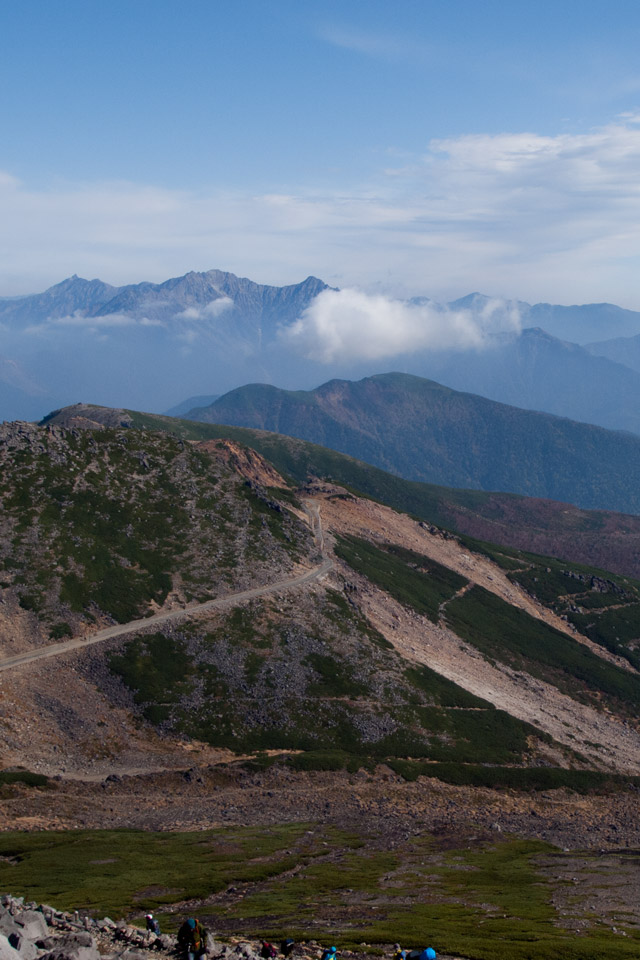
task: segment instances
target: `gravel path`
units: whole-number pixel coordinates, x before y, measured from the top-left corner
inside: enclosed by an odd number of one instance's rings
[[[314,501],[306,501],[305,508],[309,523],[323,557],[322,564],[295,576],[269,584],[237,592],[198,604],[160,613],[123,624],[117,624],[103,629],[87,636],[73,638],[0,660],[0,671],[5,671],[24,664],[74,651],[145,628],[197,615],[210,610],[232,607],[256,598],[293,589],[319,581],[330,572],[334,565],[332,558],[326,555],[319,505]]]

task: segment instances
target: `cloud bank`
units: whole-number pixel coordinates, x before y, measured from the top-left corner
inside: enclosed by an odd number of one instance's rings
[[[610,300],[638,310],[637,262],[640,255],[640,116],[628,114],[599,129],[547,136],[532,132],[472,135],[429,141],[424,153],[399,166],[383,168],[355,190],[339,184],[322,193],[307,183],[276,193],[182,190],[119,182],[69,184],[34,190],[10,173],[0,173],[0,295],[34,292],[73,273],[100,277],[114,284],[160,279],[186,272],[220,267],[265,283],[288,284],[314,273],[336,286],[374,289],[381,282],[383,292],[398,295],[426,294],[446,301],[474,289],[509,297],[566,303]]]
[[[294,324],[282,331],[282,339],[305,357],[327,363],[343,360],[356,361],[375,360],[412,352],[431,350],[483,348],[498,334],[506,332],[519,332],[520,324],[517,308],[512,304],[497,300],[489,300],[478,313],[467,310],[453,310],[429,303],[414,303],[396,300],[380,295],[370,295],[355,289],[323,290]]]

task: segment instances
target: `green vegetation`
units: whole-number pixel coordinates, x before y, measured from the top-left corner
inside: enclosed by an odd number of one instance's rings
[[[122,678],[128,687],[136,691],[135,698],[136,703],[145,705],[145,717],[154,722],[161,722],[169,718],[169,705],[177,703],[181,697],[190,695],[194,686],[190,678],[193,671],[191,659],[187,656],[185,643],[160,633],[135,638],[128,643],[122,655],[112,654],[109,661],[111,670]]]
[[[22,770],[14,771],[4,770],[0,772],[0,785],[20,783],[34,787],[44,787],[50,785],[48,778],[44,775]]]
[[[246,568],[259,577],[261,564],[271,571],[287,569],[308,550],[312,540],[306,526],[281,505],[276,496],[248,486],[215,450],[209,453],[185,445],[182,439],[167,434],[109,428],[95,431],[53,433],[44,428],[21,438],[22,448],[0,451],[3,466],[0,487],[3,527],[0,543],[0,568],[15,575],[4,577],[8,587],[15,587],[21,606],[41,621],[43,635],[58,639],[76,632],[78,621],[105,615],[123,623],[141,617],[164,603],[179,572],[179,585],[189,599],[206,599],[246,576]]]
[[[234,882],[259,882],[289,869],[295,864],[289,849],[293,843],[308,856],[317,855],[316,843],[304,844],[306,824],[293,824],[265,830],[244,828],[178,834],[129,831],[81,831],[31,834],[7,833],[0,834],[0,856],[18,859],[13,867],[0,862],[0,887],[18,891],[38,902],[55,902],[61,909],[86,909],[98,916],[109,914],[120,916],[132,912],[141,913],[184,898],[206,897]]]
[[[49,630],[49,637],[53,640],[59,640],[73,635],[73,631],[70,625],[65,621],[59,622],[52,625]]]
[[[247,445],[261,454],[285,477],[296,483],[304,483],[310,475],[325,478],[399,510],[410,513],[446,527],[452,521],[447,500],[450,494],[454,501],[469,506],[487,501],[491,495],[476,491],[453,491],[434,485],[408,481],[341,453],[305,441],[247,428],[196,422],[127,410],[135,427],[152,430],[164,430],[186,439],[197,440],[228,438]]]
[[[489,707],[488,703],[432,670],[425,665],[416,665],[405,670],[406,679],[428,697],[429,702],[438,704],[447,707],[481,708],[485,709]]]
[[[214,629],[192,624],[178,632],[139,637],[126,642],[122,653],[111,657],[111,667],[132,690],[147,719],[213,744],[244,752],[269,750],[304,752],[288,759],[288,763],[298,769],[353,769],[391,758],[427,758],[432,761],[502,763],[522,763],[544,736],[534,728],[503,713],[424,666],[409,667],[394,650],[382,645],[342,594],[330,590],[325,598],[308,597],[301,606],[299,598],[274,621],[274,603],[259,600],[233,611]]]
[[[175,930],[183,913],[167,912],[173,905],[218,894],[213,915],[200,911],[203,921],[217,931],[238,936],[331,940],[341,949],[365,950],[374,954],[395,940],[410,948],[432,943],[437,951],[478,960],[545,960],[630,959],[637,954],[638,932],[630,927],[624,939],[589,918],[589,902],[574,896],[573,911],[584,917],[585,926],[580,934],[564,928],[562,910],[554,906],[553,895],[563,871],[580,872],[573,858],[542,842],[486,837],[476,828],[472,834],[413,835],[388,851],[373,838],[324,825],[306,823],[262,828],[236,827],[184,834],[130,831],[7,833],[0,835],[0,888],[65,909],[86,909],[96,916],[140,918],[150,909],[160,916],[163,929]],[[242,885],[242,898],[227,888]]]
[[[601,659],[577,641],[509,604],[476,584],[471,590],[448,603],[446,614],[447,622],[457,635],[474,645],[490,659],[499,660],[551,683],[574,697],[589,698],[597,704],[603,699],[617,709],[636,715],[640,701],[640,678]]]
[[[475,550],[483,542],[464,535],[477,529],[495,530],[495,541],[514,543],[526,551],[537,541],[549,543],[548,553],[588,563],[590,558],[603,555],[604,517],[602,511],[589,511],[572,508],[559,512],[542,510],[540,503],[515,494],[450,488],[407,480],[348,456],[302,440],[248,428],[202,423],[129,411],[135,426],[155,430],[163,430],[188,439],[230,438],[245,444],[265,456],[282,474],[296,483],[304,483],[309,476],[320,477],[444,529],[458,530]],[[607,513],[611,531],[606,537],[606,554],[613,568],[634,571],[639,570],[634,537],[628,538],[623,534],[640,532],[640,524],[623,516],[615,523]],[[494,559],[508,570],[511,564],[510,555],[518,556],[520,550],[492,545],[487,548],[495,552]]]
[[[462,577],[413,552],[389,545],[374,545],[354,537],[340,538],[335,552],[352,567],[378,585],[401,603],[436,622],[442,612],[453,631],[482,651],[487,658],[501,661],[558,686],[563,692],[580,699],[588,698],[600,707],[602,698],[612,707],[634,715],[640,702],[640,682],[636,676],[602,660],[577,641],[522,611],[477,585],[460,596],[454,596],[466,582]],[[603,572],[584,567],[571,568],[559,561],[535,557],[485,544],[480,547],[494,559],[502,558],[510,568],[509,577],[552,606],[560,610],[559,599],[574,598],[596,583],[599,590],[608,589],[613,603],[625,598],[636,601],[638,584],[628,578],[605,579]],[[601,607],[580,618],[592,621],[582,626],[596,639],[594,616],[598,616],[599,640],[618,652],[623,643],[633,641],[640,630],[634,614],[640,605],[632,604],[610,611]],[[464,750],[450,748],[450,757],[437,756],[432,747],[430,759],[474,759]],[[459,721],[455,739],[470,745],[474,738],[465,737]],[[484,750],[483,762],[504,762],[504,753],[500,751],[501,760],[489,760]],[[637,655],[627,647],[627,656],[633,660]],[[483,717],[479,727],[488,721]]]
[[[591,610],[587,613],[572,612],[569,616],[570,621],[591,640],[603,646],[611,652],[628,660],[635,669],[640,670],[640,604],[632,603],[615,609]],[[581,600],[582,607],[587,609],[588,605]],[[604,598],[598,597],[601,602]]]
[[[565,616],[579,631],[614,654],[626,658],[636,669],[640,669],[640,582],[630,577],[614,574],[598,568],[576,563],[570,563],[550,557],[542,557],[523,551],[500,547],[466,537],[461,540],[471,549],[483,553],[508,571],[508,577],[561,616]]]
[[[401,603],[408,605],[434,622],[438,622],[440,606],[450,598],[468,582],[463,577],[436,562],[412,551],[393,545],[381,544],[377,546],[356,537],[339,537],[335,553],[358,572],[365,576]]]
[[[597,792],[609,793],[613,791],[640,787],[640,777],[630,777],[594,771],[546,767],[531,768],[500,766],[486,766],[472,763],[464,764],[438,762],[428,763],[395,759],[389,762],[393,770],[410,782],[421,776],[433,777],[451,784],[498,789],[513,789],[525,792],[550,790],[564,788],[582,794]]]

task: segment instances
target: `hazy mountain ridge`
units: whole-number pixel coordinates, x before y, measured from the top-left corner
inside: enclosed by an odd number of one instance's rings
[[[346,349],[331,363],[322,362],[298,340],[281,336],[328,286],[312,276],[300,283],[282,287],[259,284],[224,271],[212,270],[153,283],[146,282],[119,287],[74,276],[40,294],[0,300],[0,322],[5,328],[4,352],[8,359],[19,364],[48,400],[40,405],[19,389],[7,383],[0,398],[0,419],[28,419],[87,396],[101,404],[160,410],[179,407],[183,397],[218,395],[249,382],[270,382],[287,389],[311,388],[334,377],[355,379],[395,368],[503,402],[613,428],[640,432],[640,373],[617,362],[596,357],[566,339],[591,340],[615,333],[640,334],[640,314],[604,304],[567,307],[499,300],[476,293],[444,305],[420,296],[409,302],[425,304],[446,323],[447,313],[464,311],[483,328],[483,314],[513,316],[516,311],[523,334],[486,336],[481,349],[421,350],[370,360],[350,355]],[[544,326],[546,333],[527,328],[532,324]]]
[[[90,281],[74,276],[50,288],[42,294],[28,295],[0,302],[0,321],[7,323],[42,323],[52,319],[59,319],[79,312],[88,317],[98,317],[127,312],[133,316],[147,316],[151,319],[173,315],[192,306],[204,307],[224,297],[229,297],[243,318],[273,322],[289,322],[297,317],[311,299],[328,286],[320,280],[311,276],[301,283],[283,287],[267,286],[217,269],[204,272],[194,272],[159,283],[145,282],[115,287],[96,279]]]
[[[640,513],[640,439],[630,435],[497,403],[479,396],[458,392],[423,378],[397,373],[370,377],[357,382],[333,380],[312,391],[284,391],[268,385],[255,384],[229,392],[206,408],[191,412],[192,419],[262,429],[294,436],[335,449],[408,479],[449,486],[516,493],[568,502],[589,509],[614,510],[629,513]]]
[[[623,364],[636,372],[640,372],[640,335],[621,337],[586,344],[586,349],[595,356],[604,357],[616,363]]]
[[[74,275],[38,294],[31,294],[0,302],[0,322],[13,325],[24,325],[41,323],[49,319],[58,319],[82,311],[90,315],[94,314],[106,303],[119,293],[122,288],[112,286],[97,279],[89,281]]]
[[[624,362],[624,350],[606,356],[593,349],[559,339],[540,328],[524,328],[520,334],[498,336],[481,351],[433,353],[418,360],[411,360],[403,367],[409,372],[434,379],[454,389],[479,394],[495,401],[526,409],[544,412],[611,429],[640,433],[640,372]]]

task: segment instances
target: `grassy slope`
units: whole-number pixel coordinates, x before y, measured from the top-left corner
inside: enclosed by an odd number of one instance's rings
[[[479,649],[488,658],[500,661],[555,685],[563,692],[579,700],[585,700],[600,708],[604,704],[615,713],[636,717],[640,708],[640,676],[622,669],[598,657],[578,641],[538,620],[477,585],[460,596],[453,596],[464,582],[463,578],[409,551],[386,545],[377,546],[354,537],[338,539],[337,553],[356,570],[388,592],[397,600],[436,621],[441,617],[456,634]],[[530,558],[530,565],[523,571],[510,571],[513,579],[522,578],[525,571],[532,586],[539,586],[542,602],[558,598],[558,591],[566,589],[564,581],[571,587],[585,588],[586,584],[576,578],[577,571],[565,571],[575,576],[568,576],[541,565],[539,558]],[[608,597],[615,608],[609,615],[614,618],[619,613],[620,587],[615,580],[603,581],[613,587]],[[634,600],[640,584],[624,581]],[[597,591],[598,598],[604,600],[605,595]]]
[[[95,915],[128,916],[140,922],[147,909],[159,915],[163,930],[175,930],[183,915],[171,905],[219,893],[211,915],[205,905],[197,913],[214,932],[258,937],[332,940],[340,949],[389,944],[397,940],[409,948],[423,948],[426,938],[441,952],[483,960],[530,960],[534,955],[559,960],[595,957],[607,960],[637,956],[639,934],[630,924],[624,939],[590,917],[586,894],[574,896],[574,912],[587,918],[580,936],[564,927],[565,915],[552,899],[561,882],[553,877],[576,870],[575,861],[541,842],[504,838],[411,836],[391,851],[379,846],[374,838],[306,822],[266,828],[228,828],[188,834],[123,832],[2,834],[0,856],[16,858],[16,862],[0,861],[0,886],[31,899],[70,909],[87,909]],[[625,929],[624,919],[616,918],[618,929]]]

